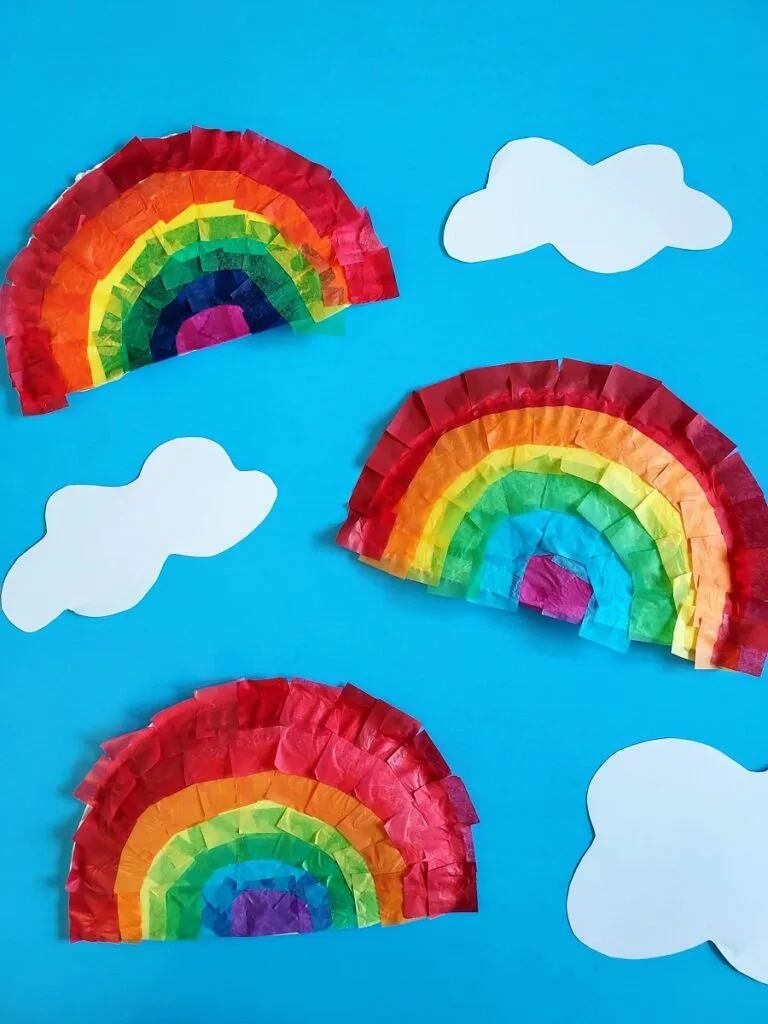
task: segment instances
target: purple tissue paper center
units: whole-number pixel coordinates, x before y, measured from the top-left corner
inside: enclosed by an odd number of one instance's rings
[[[276,890],[248,890],[238,893],[232,905],[232,936],[239,937],[306,932],[312,932],[311,915],[305,902],[291,892]]]
[[[528,561],[521,586],[519,598],[521,604],[539,610],[546,616],[560,619],[574,624],[581,623],[585,615],[593,593],[590,584],[554,561],[550,555],[535,555]]]
[[[183,322],[178,331],[176,339],[176,348],[178,355],[251,334],[240,306],[234,305],[221,305],[198,312]]]

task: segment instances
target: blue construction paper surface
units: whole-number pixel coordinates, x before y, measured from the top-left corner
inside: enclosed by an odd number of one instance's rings
[[[571,874],[591,837],[584,794],[595,769],[616,749],[648,738],[677,735],[711,744],[753,770],[768,765],[768,681],[697,671],[660,649],[638,644],[625,656],[579,639],[577,629],[524,610],[513,615],[435,596],[363,565],[332,543],[362,462],[407,392],[476,365],[559,356],[619,362],[655,376],[735,440],[758,479],[768,486],[766,338],[766,143],[768,6],[758,0],[676,0],[651,4],[550,0],[403,0],[216,7],[197,0],[73,5],[42,1],[4,5],[0,70],[3,159],[0,252],[6,264],[24,241],[31,223],[81,170],[107,157],[133,135],[161,135],[190,127],[253,128],[332,168],[355,203],[367,206],[395,262],[402,298],[348,311],[345,337],[297,336],[280,329],[161,363],[79,397],[63,413],[23,420],[4,374],[0,397],[0,572],[41,535],[47,496],[69,482],[120,484],[133,480],[150,450],[173,436],[205,434],[224,445],[238,466],[269,472],[280,489],[273,513],[248,539],[215,559],[170,559],[155,587],[134,610],[101,620],[64,616],[37,634],[22,634],[0,616],[0,677],[7,826],[1,846],[0,1018],[6,1024],[156,1024],[302,1020],[308,993],[339,992],[349,1018],[371,1024],[649,1024],[764,1024],[768,989],[732,971],[710,947],[643,963],[607,959],[578,943],[567,926],[564,899]],[[145,725],[151,714],[208,682],[285,673],[358,685],[422,719],[452,768],[464,778],[483,821],[475,831],[481,912],[402,926],[234,942],[68,946],[62,888],[80,807],[69,795],[108,737]],[[551,137],[592,162],[642,142],[669,144],[681,154],[690,184],[714,196],[734,217],[732,238],[711,252],[666,251],[634,271],[608,276],[586,273],[547,247],[509,260],[470,265],[451,260],[440,249],[441,225],[453,201],[483,184],[492,154],[511,137]],[[258,1004],[248,979],[259,972]]]

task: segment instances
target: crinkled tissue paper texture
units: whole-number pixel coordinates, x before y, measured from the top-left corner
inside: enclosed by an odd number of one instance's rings
[[[603,764],[588,787],[587,804],[595,838],[575,872],[568,894],[567,911],[572,931],[584,944],[610,957],[642,959],[678,953],[710,940],[737,971],[768,984],[768,872],[765,865],[768,846],[768,772],[751,772],[710,746],[683,739],[660,739],[621,749]]]
[[[416,719],[352,686],[329,686],[302,679],[243,679],[196,691],[190,699],[157,713],[148,727],[103,743],[104,754],[75,792],[88,807],[76,832],[68,882],[70,939],[107,942],[238,937],[400,924],[413,919],[477,910],[476,868],[471,828],[479,820],[467,791]]]
[[[722,667],[760,676],[768,651],[768,508],[761,488],[729,439],[654,378],[626,368],[565,359],[480,367],[412,393],[389,424],[366,463],[349,501],[349,514],[336,539],[365,562],[398,577],[425,584],[434,592],[513,612],[522,604],[579,626],[579,635],[617,651],[627,651],[633,641],[660,643],[699,668]]]
[[[225,449],[205,437],[176,438],[159,446],[148,456],[137,479],[123,486],[69,485],[55,492],[46,504],[46,536],[17,559],[4,580],[1,599],[3,612],[15,626],[29,632],[41,629],[67,609],[85,616],[100,617],[126,610],[137,604],[157,581],[166,559],[172,555],[207,557],[219,554],[243,540],[267,517],[277,496],[277,488],[269,476],[256,470],[240,471],[232,463]]]
[[[297,332],[327,332],[331,318],[339,334],[339,315],[346,307],[396,297],[397,287],[388,250],[379,243],[366,209],[355,207],[329,170],[252,131],[232,132],[194,127],[189,131],[160,138],[134,139],[102,163],[81,175],[33,226],[30,240],[10,264],[0,303],[0,331],[5,335],[8,368],[25,414],[46,413],[68,405],[67,395],[112,381],[137,368],[225,341],[288,324]]]
[[[629,270],[644,263],[666,247],[693,250],[710,249],[725,242],[733,226],[726,210],[704,193],[690,188],[684,183],[682,162],[675,151],[661,144],[632,147],[591,166],[560,144],[541,138],[527,138],[509,142],[493,157],[486,187],[461,198],[451,210],[444,229],[443,242],[449,256],[468,263],[521,254],[550,243],[568,260],[583,269],[607,274]]]

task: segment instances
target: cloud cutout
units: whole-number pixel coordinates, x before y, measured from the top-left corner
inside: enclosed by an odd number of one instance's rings
[[[686,740],[666,739],[631,746],[613,755],[598,771],[589,786],[587,804],[596,837],[576,870],[568,893],[567,910],[572,931],[583,943],[608,956],[630,959],[657,957],[680,952],[711,940],[737,971],[768,984],[768,772],[750,772],[712,747]]]
[[[204,558],[219,554],[241,541],[266,518],[278,496],[274,482],[262,472],[236,470],[224,448],[206,438],[188,437],[168,441],[151,452],[136,480],[123,486],[70,485],[54,493],[46,504],[46,535],[13,564],[3,584],[1,602],[4,613],[17,628],[29,632],[41,629],[67,609],[85,616],[104,617],[136,606],[156,582],[167,558],[173,554]]]
[[[591,272],[614,273],[638,267],[666,247],[695,250],[714,248],[723,243],[731,232],[732,220],[725,209],[706,195],[684,185],[682,164],[675,150],[655,144],[630,148],[591,166],[563,146],[542,138],[527,138],[508,143],[493,157],[486,187],[459,200],[450,212],[442,238],[448,255],[465,262],[477,262],[520,254],[550,243],[569,261]]]

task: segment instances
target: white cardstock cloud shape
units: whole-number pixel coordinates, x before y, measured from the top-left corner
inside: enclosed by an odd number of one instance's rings
[[[204,558],[221,553],[245,538],[267,517],[277,496],[275,482],[259,471],[238,471],[222,447],[208,438],[188,437],[167,441],[149,454],[137,479],[123,486],[69,485],[55,492],[46,504],[46,535],[17,559],[6,576],[1,595],[2,610],[15,627],[28,632],[39,630],[67,609],[91,617],[107,616],[136,606],[156,582],[167,558],[173,554]]]
[[[768,984],[768,772],[751,772],[712,747],[686,740],[665,739],[643,743],[618,751],[599,769],[588,788],[587,805],[596,837],[577,868],[568,891],[567,910],[570,926],[579,940],[605,955],[627,959],[643,959],[681,952],[710,940],[737,971]]]
[[[444,228],[443,241],[448,255],[465,262],[477,262],[520,254],[550,243],[569,261],[587,270],[611,274],[638,267],[666,247],[694,250],[709,249],[724,243],[733,225],[727,211],[710,197],[685,185],[681,160],[673,149],[656,144],[631,147],[592,166],[561,145],[542,138],[525,138],[508,143],[494,156],[485,188],[461,198],[451,211]]]

